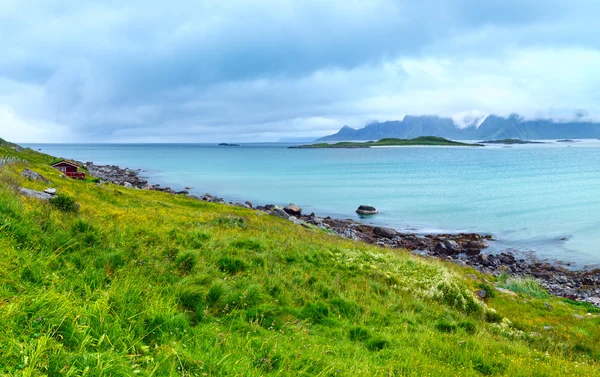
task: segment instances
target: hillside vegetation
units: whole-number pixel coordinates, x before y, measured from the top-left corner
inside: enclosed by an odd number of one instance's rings
[[[445,262],[413,256],[408,252],[354,242],[247,209],[193,200],[187,197],[61,178],[48,164],[53,158],[28,150],[18,152],[9,145],[0,146],[0,155],[20,159],[0,169],[0,375],[5,376],[498,376],[598,376],[600,357],[600,316],[594,307],[548,296],[529,280],[504,285],[520,293],[512,295],[494,290],[495,279]],[[45,175],[63,198],[72,198],[80,205],[78,210],[69,205],[44,202],[19,196],[16,186],[42,190],[50,185],[24,179],[19,173],[26,167]],[[485,302],[476,296],[477,289],[487,291]]]
[[[366,148],[373,147],[396,146],[484,146],[480,144],[473,144],[458,142],[435,136],[423,136],[411,139],[385,138],[377,141],[359,142],[322,143],[302,145],[291,147],[290,148],[306,149],[323,148]]]

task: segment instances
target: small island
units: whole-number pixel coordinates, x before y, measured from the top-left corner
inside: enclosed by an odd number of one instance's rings
[[[223,143],[219,143],[218,146],[236,147],[238,147],[241,145],[239,144]]]
[[[532,141],[517,139],[502,139],[500,140],[488,140],[482,141],[479,143],[486,144],[545,144],[544,142]]]
[[[365,148],[376,147],[399,146],[468,146],[472,147],[479,146],[484,146],[481,144],[474,144],[458,142],[435,136],[424,136],[411,139],[385,138],[377,141],[359,142],[339,142],[334,144],[324,143],[293,146],[288,148],[301,149],[339,148]]]

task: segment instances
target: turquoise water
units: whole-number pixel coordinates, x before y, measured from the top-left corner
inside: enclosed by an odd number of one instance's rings
[[[382,213],[364,222],[390,225],[400,229],[418,232],[463,231],[490,233],[498,240],[493,246],[493,250],[512,248],[522,251],[535,251],[537,256],[546,259],[573,262],[578,266],[600,263],[600,141],[583,141],[573,144],[555,143],[542,145],[492,146],[481,148],[447,147],[418,147],[351,149],[287,149],[285,144],[251,144],[235,147],[195,144],[133,145],[129,144],[75,145],[27,145],[49,154],[85,161],[144,169],[151,182],[179,189],[192,185],[194,194],[212,193],[233,201],[251,200],[256,204],[286,204],[292,201],[302,207],[304,212],[358,219],[354,212],[359,204],[368,204],[377,207]]]

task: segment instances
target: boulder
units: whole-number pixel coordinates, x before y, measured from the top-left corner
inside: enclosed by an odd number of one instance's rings
[[[253,206],[252,202],[248,201],[244,202],[244,204],[246,204],[249,208],[253,208]]]
[[[28,168],[27,168],[21,172],[21,176],[25,178],[37,181],[41,181],[43,182],[50,183],[51,182],[40,174],[33,171]]]
[[[460,249],[458,244],[456,241],[452,240],[445,240],[444,242],[444,246],[445,244],[447,250],[453,253],[458,253]]]
[[[395,229],[387,227],[377,227],[373,228],[374,235],[375,234],[382,237],[389,238],[393,238],[398,235],[398,233]]]
[[[292,203],[290,203],[290,204],[285,207],[284,206],[284,211],[290,215],[293,216],[298,216],[300,215],[302,210],[296,204]]]
[[[187,186],[186,185],[185,190],[190,190],[193,188],[191,186]]]
[[[375,207],[367,205],[360,205],[356,211],[357,214],[362,215],[373,215],[378,213],[378,211]]]
[[[56,189],[54,188],[48,188],[44,190],[44,192],[51,195],[55,195],[56,193]]]
[[[467,255],[471,256],[480,254],[480,253],[483,248],[487,247],[487,243],[479,241],[469,241],[464,245],[463,250]]]
[[[19,191],[24,196],[41,200],[48,200],[54,197],[53,196],[53,195],[43,192],[33,190],[25,188],[20,188]]]
[[[237,203],[233,203],[233,206],[244,208],[250,209],[251,207],[244,203],[236,202]]]
[[[129,182],[125,181],[124,183],[123,181],[123,186],[127,188],[133,188],[133,185]]]
[[[277,207],[271,211],[271,213],[272,215],[286,219],[289,219],[290,215],[282,209]]]

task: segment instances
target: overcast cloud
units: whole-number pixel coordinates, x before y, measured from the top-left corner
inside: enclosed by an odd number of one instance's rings
[[[563,120],[585,113],[588,119],[600,120],[600,28],[597,22],[600,6],[598,0],[334,0],[240,0],[170,1],[2,0],[0,10],[0,137],[19,142],[152,142],[275,141],[282,137],[315,137],[334,132],[345,124],[360,128],[368,122],[401,119],[404,115],[435,114],[453,117],[459,126],[465,116],[494,113],[504,115],[516,112],[526,117],[550,117]]]

